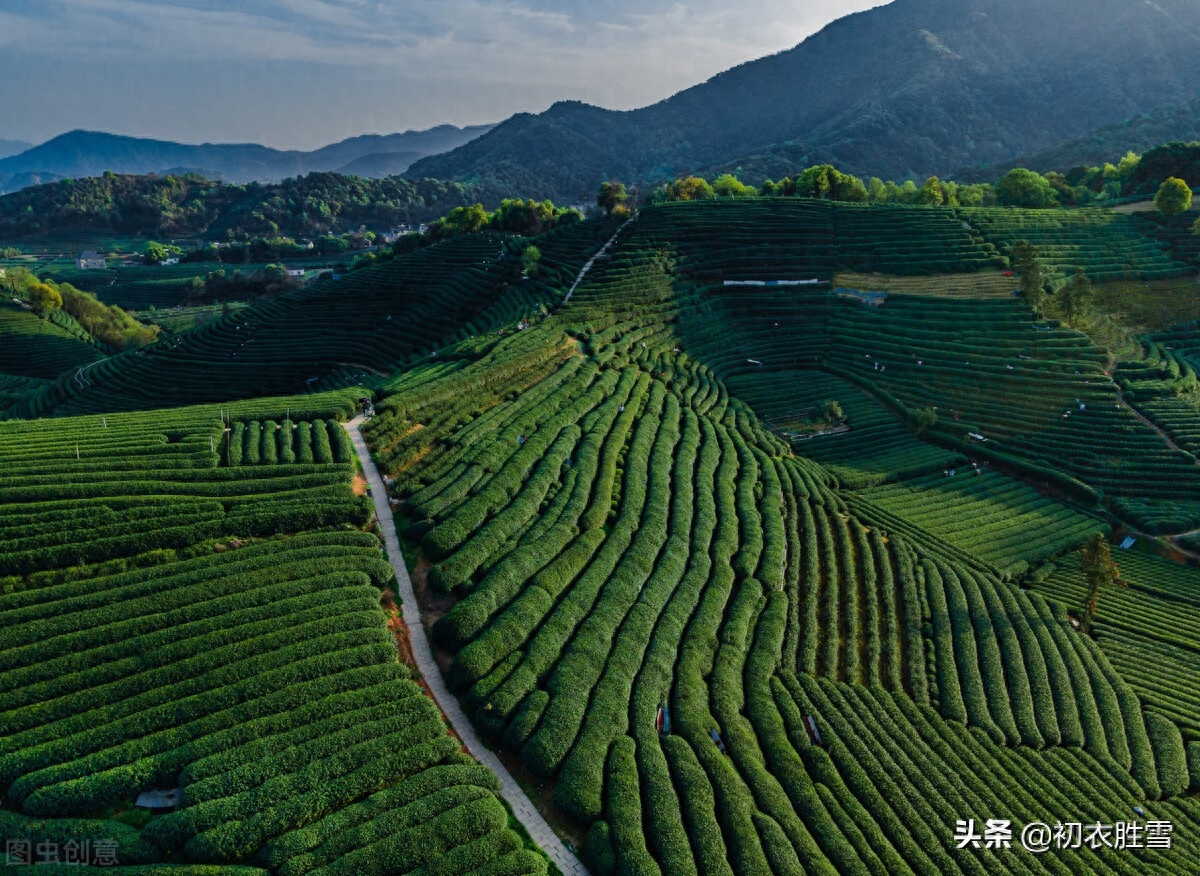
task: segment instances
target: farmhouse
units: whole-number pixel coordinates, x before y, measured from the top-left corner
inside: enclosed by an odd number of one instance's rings
[[[106,261],[104,256],[94,251],[84,251],[77,257],[77,267],[82,270],[104,270],[106,267]]]

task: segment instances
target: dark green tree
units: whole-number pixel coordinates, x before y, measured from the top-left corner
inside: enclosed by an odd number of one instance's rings
[[[597,204],[604,212],[607,217],[611,217],[618,206],[625,204],[629,197],[626,187],[623,183],[616,181],[601,182],[597,198]]]
[[[846,419],[843,408],[838,400],[826,400],[821,405],[821,415],[829,425],[836,425],[842,423]]]
[[[1008,172],[996,186],[996,198],[1001,205],[1029,208],[1044,208],[1056,206],[1055,192],[1051,184],[1046,178],[1035,172],[1024,168],[1017,168]]]
[[[1034,313],[1040,317],[1044,292],[1043,285],[1044,281],[1042,268],[1036,247],[1025,240],[1019,240],[1011,247],[1011,260],[1013,269],[1019,274],[1023,297]]]
[[[1110,547],[1106,538],[1100,534],[1096,534],[1082,548],[1081,565],[1088,587],[1087,599],[1082,607],[1081,627],[1084,634],[1090,634],[1092,623],[1097,612],[1100,595],[1103,589],[1115,586],[1127,586],[1120,578],[1119,569],[1112,558]]]
[[[1094,286],[1082,268],[1077,268],[1073,278],[1061,288],[1057,295],[1059,308],[1068,323],[1075,323],[1093,301],[1095,293]]]
[[[914,411],[911,416],[911,423],[914,430],[919,434],[923,434],[927,432],[937,424],[938,418],[937,412],[931,407],[926,407]]]

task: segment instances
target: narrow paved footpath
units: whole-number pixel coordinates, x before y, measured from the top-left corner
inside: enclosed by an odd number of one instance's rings
[[[636,219],[636,214],[620,226],[614,234],[597,253],[593,255],[583,267],[561,303],[565,304],[569,302],[574,292],[586,277],[594,265],[596,261],[605,256],[625,228]]]
[[[376,513],[384,538],[388,557],[395,570],[400,592],[403,619],[409,632],[412,649],[418,668],[437,702],[472,756],[495,773],[500,781],[502,795],[534,841],[552,860],[565,876],[587,876],[588,872],[581,862],[562,842],[495,754],[483,745],[458,701],[447,688],[435,659],[422,622],[416,597],[401,551],[385,484],[371,457],[360,430],[364,418],[358,417],[345,424],[371,489]]]

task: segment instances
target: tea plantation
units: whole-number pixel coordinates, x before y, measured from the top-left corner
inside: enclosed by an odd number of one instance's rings
[[[372,395],[375,414],[361,426],[389,496],[435,656],[474,726],[595,876],[746,876],[750,874],[1191,874],[1200,860],[1200,563],[1200,475],[1193,325],[1138,338],[1131,357],[1061,322],[1038,318],[1009,291],[1008,253],[1018,236],[1043,246],[1050,274],[1143,279],[1181,275],[1185,266],[1135,219],[1109,212],[870,207],[791,197],[655,205],[624,225],[588,221],[540,236],[541,271],[522,280],[519,239],[469,234],[251,306],[147,350],[16,381],[0,434],[0,610],[4,623],[0,686],[0,834],[81,837],[101,821],[140,873],[215,865],[220,873],[544,873],[549,865],[516,831],[496,793],[507,786],[464,754],[398,654],[379,591],[394,586],[342,423]],[[1089,588],[1079,549],[1095,536],[1109,543],[1124,586],[1104,587],[1090,631],[1080,628]],[[1026,825],[1080,822],[1084,835],[1033,854],[1019,842]],[[132,818],[128,805],[143,790],[180,787],[178,808]],[[961,842],[960,822],[1009,822],[1011,845]],[[1095,825],[1121,825],[1122,846],[1086,840]],[[611,237],[612,244],[576,285],[580,270]]]
[[[439,872],[543,873],[546,864],[511,831],[494,775],[465,756],[398,653],[379,599],[394,575],[376,536],[364,530],[370,505],[351,491],[353,451],[336,420],[353,410],[352,393],[245,402],[228,406],[0,424],[0,615],[3,625],[0,700],[0,781],[6,804],[0,823],[5,840],[62,843],[114,838],[113,858],[140,872],[188,873],[194,868],[153,864],[244,862],[276,872]],[[179,788],[183,806],[136,829],[127,820],[134,797],[154,788]],[[249,466],[243,434],[270,436]]]

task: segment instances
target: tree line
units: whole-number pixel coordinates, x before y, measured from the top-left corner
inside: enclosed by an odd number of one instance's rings
[[[438,180],[410,180],[397,177],[375,180],[332,173],[313,173],[271,184],[252,182],[240,186],[209,180],[197,174],[156,176],[106,173],[100,177],[63,180],[0,196],[0,235],[9,238],[40,236],[57,232],[90,229],[160,237],[219,236],[231,241],[244,241],[254,237],[341,235],[367,226],[380,229],[430,220],[457,206],[480,202],[495,203],[506,193],[485,187]]]
[[[1141,155],[1129,152],[1117,162],[1090,167],[1082,166],[1067,171],[1042,173],[1022,167],[1011,169],[995,183],[962,183],[933,176],[920,183],[912,179],[899,183],[874,177],[864,180],[828,164],[816,165],[777,181],[768,179],[757,186],[745,183],[732,173],[723,173],[711,180],[693,174],[656,186],[641,202],[645,204],[711,199],[791,196],[859,203],[962,207],[981,206],[1007,206],[1036,209],[1098,205],[1141,195],[1155,196],[1160,212],[1169,217],[1185,212],[1192,204],[1192,188],[1200,188],[1200,144],[1169,143]],[[613,180],[602,187],[597,202],[606,215],[624,215],[631,193],[624,185]]]

